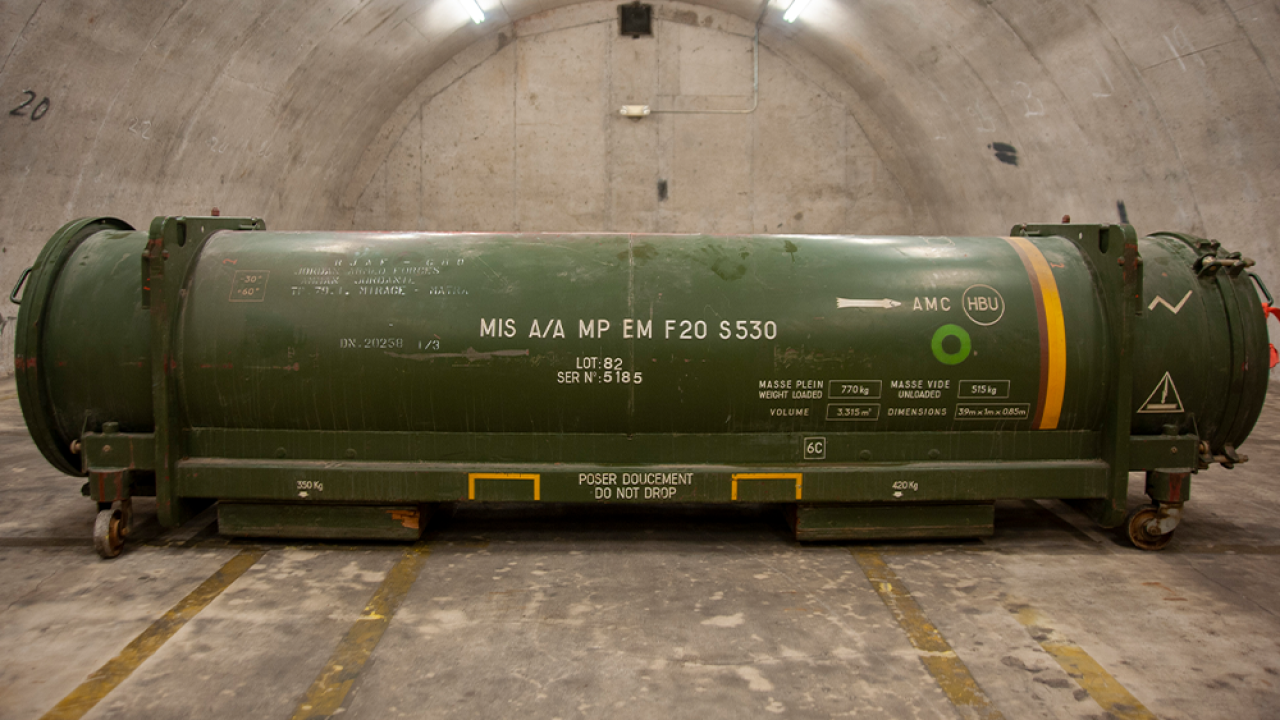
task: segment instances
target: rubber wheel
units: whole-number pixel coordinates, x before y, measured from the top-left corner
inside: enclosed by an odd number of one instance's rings
[[[123,548],[124,540],[121,534],[122,518],[121,510],[107,509],[99,512],[96,518],[93,535],[94,548],[102,558],[107,559],[117,557]]]
[[[1156,507],[1148,506],[1137,510],[1130,515],[1127,525],[1128,537],[1135,547],[1143,550],[1152,551],[1161,550],[1171,542],[1173,536],[1173,532],[1161,535],[1150,533],[1146,528],[1147,524],[1158,516]]]

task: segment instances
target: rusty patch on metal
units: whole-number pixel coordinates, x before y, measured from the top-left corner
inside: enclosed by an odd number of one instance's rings
[[[416,510],[397,510],[389,512],[393,520],[399,521],[405,528],[414,529],[420,529],[421,514]]]

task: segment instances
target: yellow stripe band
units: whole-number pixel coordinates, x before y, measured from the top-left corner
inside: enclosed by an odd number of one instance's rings
[[[802,500],[802,473],[737,473],[732,475],[731,495],[731,499],[735,501],[738,500],[738,484],[739,480],[795,480],[795,500]]]
[[[1024,252],[1034,271],[1039,285],[1043,305],[1048,355],[1048,372],[1043,413],[1038,429],[1055,429],[1058,424],[1064,397],[1066,373],[1066,351],[1065,326],[1060,294],[1053,274],[1048,262],[1040,250],[1026,238],[1011,237],[1006,239],[1014,244]]]
[[[506,480],[531,480],[533,483],[535,501],[540,500],[540,474],[528,473],[472,473],[468,475],[468,500],[475,500],[476,496],[475,486],[477,480],[491,479]]]
[[[1119,720],[1156,720],[1156,716],[1131,694],[1081,647],[1063,636],[1052,627],[1052,620],[1039,611],[1025,604],[1006,602],[1005,606],[1032,635],[1046,652],[1053,656],[1063,670],[1079,684],[1098,704],[1103,710]]]
[[[922,663],[963,717],[987,720],[1003,720],[1003,715],[996,709],[977,683],[967,667],[921,609],[902,582],[877,552],[869,550],[852,550],[853,555],[876,591],[907,634],[910,641],[917,651]]]
[[[360,616],[334,651],[325,667],[317,677],[291,716],[291,720],[307,720],[313,718],[328,718],[338,712],[370,656],[380,641],[397,609],[415,581],[430,551],[426,545],[418,545],[406,550],[375,592]]]
[[[134,639],[120,653],[105,664],[43,716],[40,720],[76,720],[84,716],[158,650],[175,634],[246,571],[265,555],[266,550],[254,549],[241,551]]]

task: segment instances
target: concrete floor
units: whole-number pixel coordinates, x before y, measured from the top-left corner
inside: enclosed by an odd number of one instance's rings
[[[1280,701],[1280,531],[1271,469],[1280,465],[1280,400],[1269,405],[1245,450],[1253,461],[1235,470],[1214,469],[1196,476],[1184,526],[1167,551],[1141,553],[1056,501],[1000,504],[995,537],[982,541],[803,547],[789,538],[780,513],[768,507],[639,509],[562,507],[466,509],[430,525],[421,555],[401,545],[250,544],[218,538],[205,517],[171,533],[160,531],[148,506],[139,508],[139,535],[118,560],[98,560],[89,542],[94,506],[78,494],[79,482],[50,470],[25,434],[11,380],[0,388],[0,607],[0,719],[41,718],[113,657],[132,657],[126,646],[236,556],[260,549],[263,556],[194,615],[83,716],[91,718],[312,717],[317,677],[337,678],[343,717],[584,717],[739,718],[743,717],[990,718],[1276,718]],[[921,630],[933,627],[954,652],[918,649]],[[928,670],[941,662],[967,669],[968,680],[935,679]],[[375,613],[365,606],[413,573],[396,600]],[[867,579],[878,557],[898,580]],[[1141,480],[1134,478],[1131,503],[1140,502]],[[902,593],[886,605],[890,584]]]

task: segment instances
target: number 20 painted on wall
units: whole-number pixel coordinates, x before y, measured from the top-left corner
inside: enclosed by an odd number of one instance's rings
[[[27,96],[25,101],[18,106],[9,111],[10,116],[27,117],[28,113],[25,109],[33,103],[38,95],[34,92],[29,90],[25,90],[21,93]],[[51,104],[48,97],[43,97],[31,110],[29,116],[32,122],[40,120],[48,111]]]

